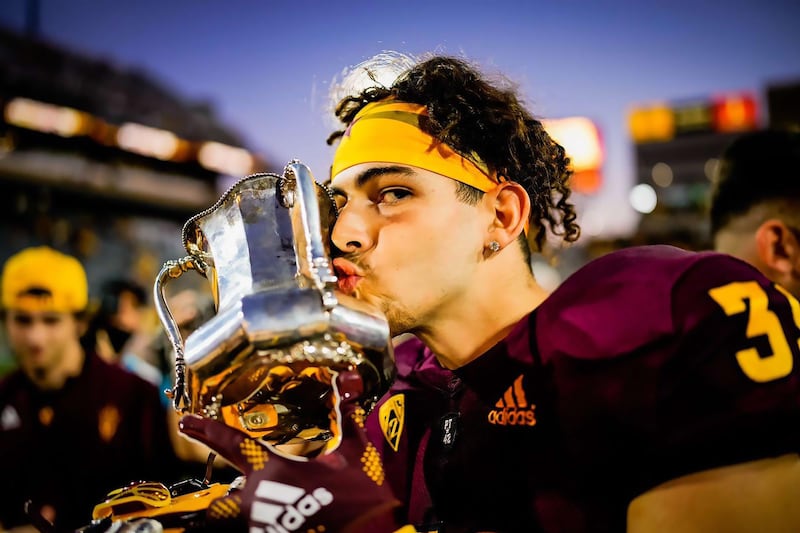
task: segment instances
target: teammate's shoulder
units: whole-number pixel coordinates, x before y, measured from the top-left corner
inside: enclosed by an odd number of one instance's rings
[[[657,294],[661,291],[671,292],[688,273],[702,274],[713,273],[715,278],[726,274],[763,277],[754,266],[732,256],[712,251],[690,251],[667,245],[647,245],[627,248],[612,252],[591,261],[579,269],[562,283],[555,293],[576,294],[585,294],[587,288],[617,295],[628,293],[634,295],[640,290],[646,289],[649,294]]]
[[[699,294],[706,294],[709,288],[732,279],[753,279],[761,276],[756,269],[744,262],[730,256],[713,252],[696,252],[665,245],[651,245],[624,249],[607,254],[586,264],[563,282],[539,308],[536,319],[539,343],[546,354],[550,348],[555,353],[566,349],[572,356],[584,358],[609,358],[630,352],[674,333],[674,303],[677,296],[687,301]]]
[[[609,253],[589,262],[577,271],[572,277],[578,279],[582,277],[604,275],[624,276],[636,279],[640,276],[649,277],[655,274],[667,274],[678,275],[697,264],[712,261],[741,263],[741,261],[731,256],[712,251],[690,251],[668,245],[647,245],[625,248]]]
[[[671,246],[653,245],[627,248],[606,254],[587,263],[565,279],[547,300],[543,306],[575,305],[588,300],[597,300],[617,307],[628,298],[637,301],[646,295],[653,297],[666,290],[670,290],[673,283],[688,269],[705,258],[707,254],[696,252],[690,252]]]

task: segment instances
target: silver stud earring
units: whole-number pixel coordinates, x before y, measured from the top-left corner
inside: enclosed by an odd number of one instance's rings
[[[501,248],[500,243],[494,240],[489,243],[488,247],[490,251],[494,253],[498,252]]]

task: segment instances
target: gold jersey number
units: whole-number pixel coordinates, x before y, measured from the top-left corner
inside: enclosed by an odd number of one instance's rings
[[[768,308],[768,294],[756,281],[734,282],[709,290],[709,294],[729,317],[748,311],[746,335],[750,339],[765,335],[771,348],[770,354],[761,355],[756,348],[747,348],[736,352],[736,358],[744,374],[754,381],[762,383],[783,378],[792,372],[794,360],[789,342],[777,315]],[[800,330],[800,303],[787,291],[776,284],[775,288],[785,296],[789,302],[795,326]],[[745,302],[749,300],[749,310]],[[797,343],[800,347],[800,338]]]

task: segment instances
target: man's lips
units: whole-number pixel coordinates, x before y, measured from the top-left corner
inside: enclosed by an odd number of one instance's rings
[[[348,295],[352,295],[355,291],[357,285],[361,279],[361,277],[355,276],[348,276],[346,277],[339,277],[337,283],[339,290]]]
[[[353,294],[357,285],[363,277],[359,269],[352,263],[342,258],[338,258],[333,260],[333,264],[338,280],[338,288],[344,293],[349,295]]]

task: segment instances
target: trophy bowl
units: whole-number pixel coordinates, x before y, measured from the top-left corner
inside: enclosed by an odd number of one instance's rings
[[[183,227],[182,240],[188,256],[164,263],[153,288],[157,313],[175,351],[175,386],[167,392],[176,410],[217,419],[273,444],[311,444],[308,449],[322,450],[336,436],[338,401],[355,398],[367,411],[387,388],[393,374],[392,345],[387,321],[378,310],[338,291],[330,259],[330,231],[338,213],[329,190],[315,181],[308,167],[296,160],[287,165],[283,174],[261,173],[245,176],[228,189],[213,206],[190,218]],[[165,293],[166,284],[192,269],[207,279],[214,298],[215,315],[183,339],[167,304]]]

